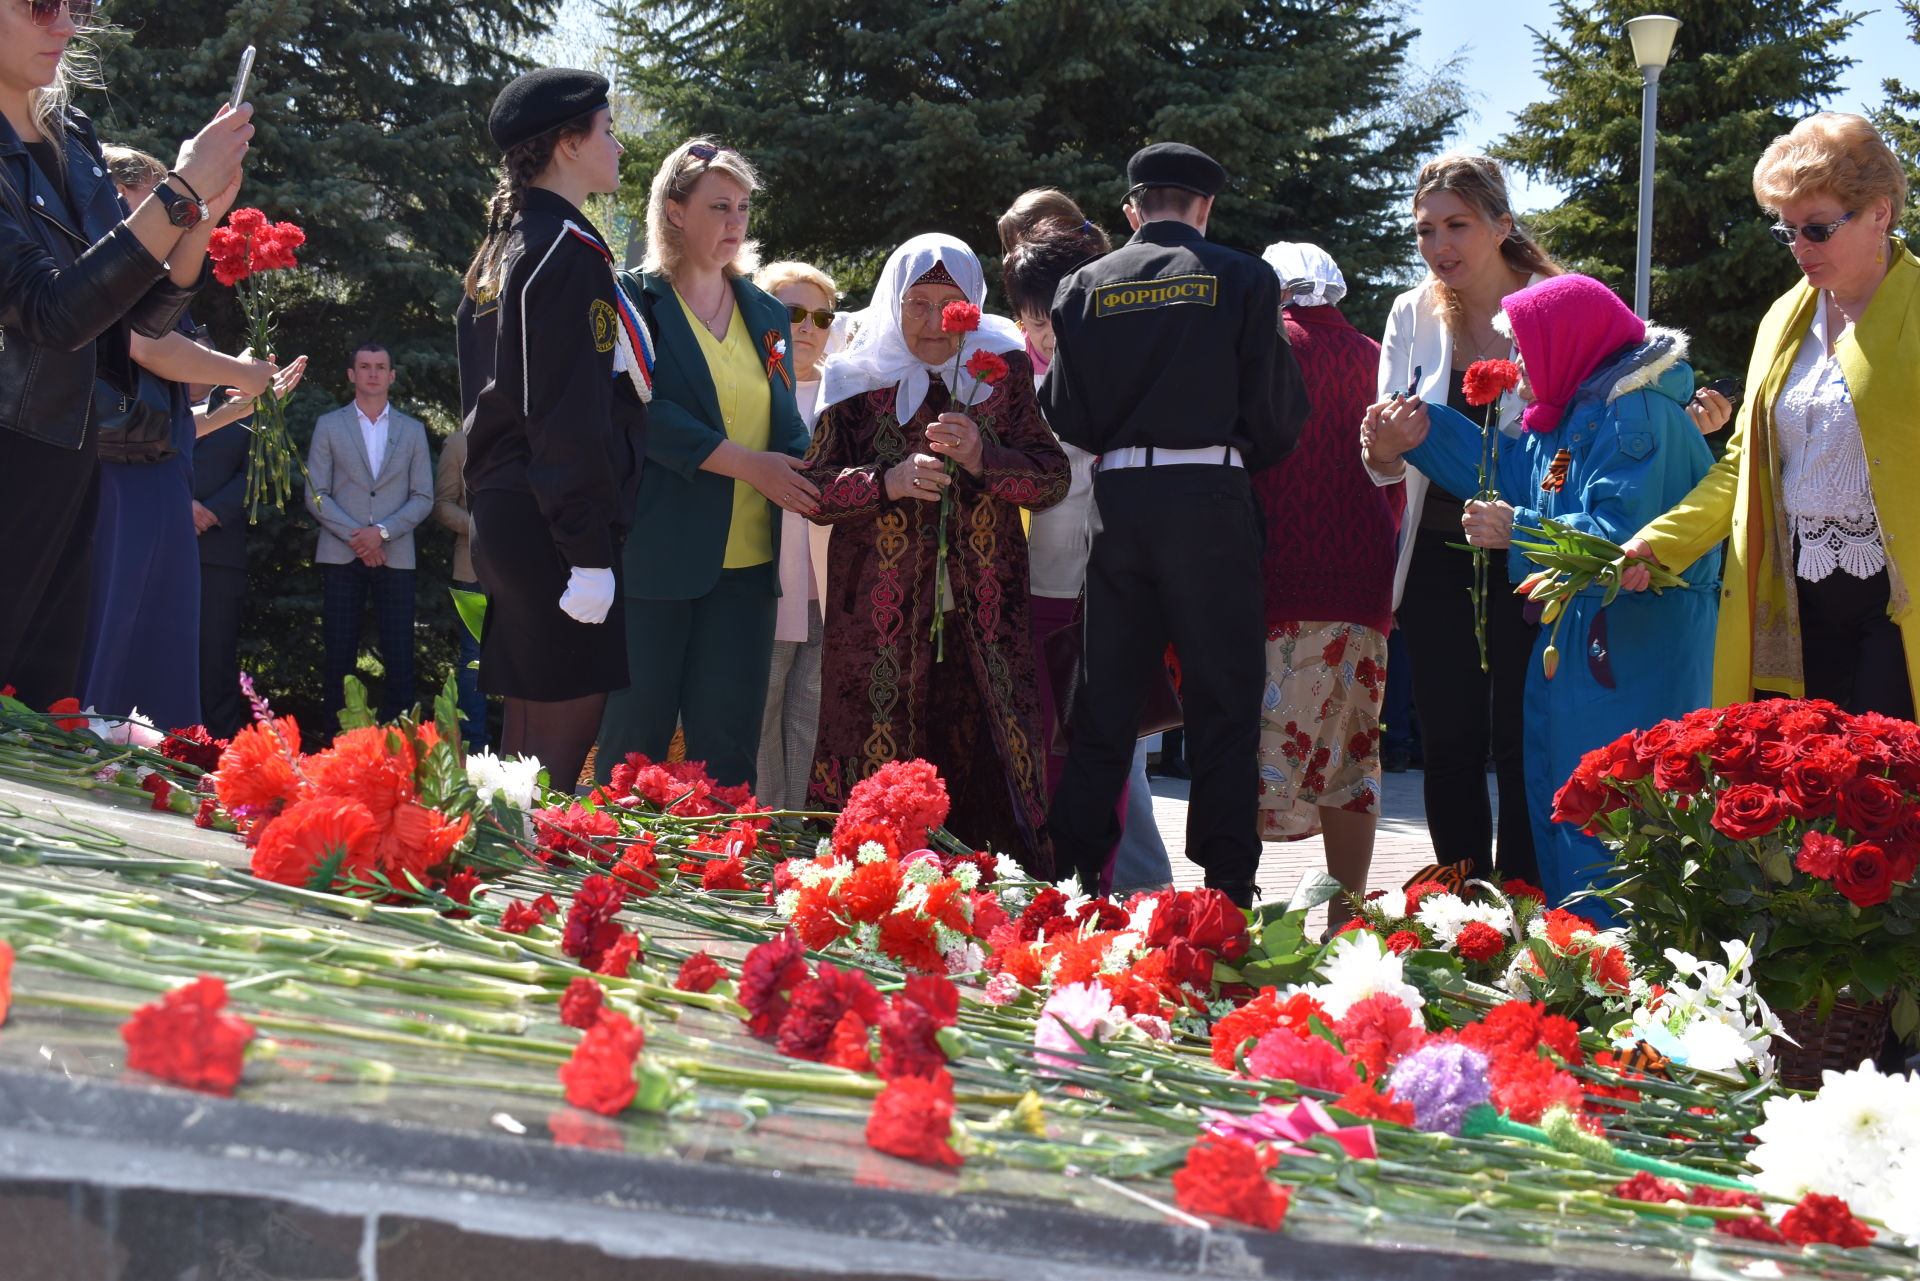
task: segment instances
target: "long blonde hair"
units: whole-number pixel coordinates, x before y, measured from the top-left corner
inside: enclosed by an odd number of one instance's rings
[[[756,169],[740,153],[708,136],[687,140],[667,156],[652,179],[646,215],[647,247],[642,270],[674,278],[685,263],[685,249],[682,234],[666,216],[667,202],[684,203],[701,177],[708,173],[718,173],[729,177],[749,193],[760,190],[761,183]],[[732,261],[722,269],[728,279],[751,275],[759,266],[759,243],[745,238]],[[703,160],[691,152],[695,146],[715,148],[712,158]]]
[[[1492,226],[1503,216],[1510,220],[1509,230],[1498,248],[1505,264],[1517,274],[1555,276],[1564,271],[1529,234],[1512,212],[1504,173],[1499,163],[1488,156],[1455,151],[1438,157],[1421,167],[1411,205],[1416,209],[1433,194],[1443,192],[1456,196]],[[1436,314],[1456,336],[1462,329],[1462,307],[1455,290],[1429,273]]]
[[[99,22],[97,8],[95,14],[67,45],[58,63],[53,84],[32,92],[30,99],[30,110],[43,136],[52,142],[63,139],[67,128],[65,116],[76,88],[105,88],[93,37],[111,29],[109,25]]]

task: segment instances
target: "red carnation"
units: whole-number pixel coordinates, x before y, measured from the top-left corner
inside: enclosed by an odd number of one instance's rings
[[[217,769],[221,753],[230,741],[226,739],[214,739],[202,724],[172,730],[159,749],[162,755],[208,772]]]
[[[931,1076],[903,1076],[892,1079],[875,1099],[866,1130],[866,1143],[879,1152],[930,1165],[958,1167],[964,1159],[950,1144],[954,1106],[953,1087],[950,1075],[942,1070]]]
[[[804,946],[791,930],[778,937],[756,946],[743,961],[739,986],[739,1001],[748,1013],[748,1029],[755,1037],[770,1038],[775,1035],[789,1008],[789,993],[808,978],[808,968],[803,958]]]
[[[1389,951],[1395,954],[1402,955],[1421,948],[1422,941],[1417,933],[1407,930],[1398,930],[1387,936],[1385,943]],[[1365,922],[1357,918],[1347,924],[1365,926]]]
[[[842,896],[848,920],[862,924],[876,924],[896,909],[905,881],[903,870],[898,862],[890,859],[859,865],[847,879]]]
[[[965,362],[964,369],[979,381],[990,386],[997,385],[1008,375],[1010,368],[1007,361],[1000,354],[984,349],[978,349]]]
[[[645,1040],[642,1032],[623,1014],[604,1008],[558,1073],[569,1105],[604,1115],[616,1115],[631,1103],[637,1090],[634,1067]]]
[[[678,990],[699,993],[709,992],[718,983],[727,980],[727,973],[724,966],[703,950],[688,957],[681,966],[673,986]]]
[[[1756,839],[1774,830],[1786,818],[1786,804],[1772,787],[1757,783],[1742,783],[1728,789],[1720,795],[1710,820],[1712,826],[1733,840],[1741,841]]]
[[[612,869],[612,874],[634,888],[638,897],[644,898],[659,889],[661,874],[657,849],[657,837],[651,834],[644,835],[625,848]]]
[[[477,874],[466,868],[459,868],[447,876],[440,889],[447,897],[460,906],[446,909],[443,914],[450,919],[468,919],[472,917],[471,907],[475,896],[484,895],[483,882]]]
[[[1446,885],[1435,881],[1421,881],[1406,887],[1403,916],[1412,916],[1416,914],[1421,901],[1430,896],[1447,894],[1451,892]]]
[[[1785,1239],[1775,1227],[1762,1215],[1752,1215],[1746,1217],[1716,1220],[1714,1227],[1716,1233],[1741,1239],[1773,1244],[1785,1244]]]
[[[244,1018],[221,1013],[227,998],[225,983],[217,977],[204,975],[136,1010],[120,1030],[128,1049],[126,1066],[184,1087],[222,1095],[231,1095],[242,1074],[245,1048],[256,1032]]]
[[[1847,849],[1846,843],[1828,832],[1810,831],[1803,836],[1801,848],[1795,860],[1795,867],[1810,875],[1830,880],[1838,873]]]
[[[1545,894],[1543,890],[1523,880],[1515,878],[1505,881],[1502,885],[1502,891],[1509,899],[1530,898],[1545,904]]]
[[[850,790],[835,829],[834,853],[850,857],[852,851],[844,847],[840,829],[866,823],[879,823],[891,829],[902,851],[916,850],[928,845],[928,829],[944,824],[949,810],[949,796],[935,766],[922,759],[889,762],[855,785]]]
[[[1455,948],[1461,956],[1474,961],[1487,961],[1496,957],[1505,949],[1506,939],[1500,932],[1484,921],[1469,921],[1461,929],[1455,940]]]
[[[1173,1175],[1177,1205],[1191,1212],[1230,1219],[1270,1230],[1279,1229],[1289,1207],[1292,1190],[1269,1179],[1266,1172],[1278,1162],[1275,1154],[1242,1140],[1208,1134],[1193,1145],[1181,1169]]]
[[[1362,1119],[1386,1121],[1409,1127],[1415,1126],[1416,1116],[1414,1105],[1397,1100],[1390,1089],[1383,1094],[1371,1086],[1362,1084],[1345,1093],[1332,1105]]]
[[[361,801],[341,796],[325,796],[297,803],[272,820],[260,832],[251,858],[252,875],[277,883],[322,890],[347,890],[349,881],[368,879],[374,866],[374,847],[380,833],[375,819]]]
[[[1647,1203],[1658,1204],[1669,1201],[1688,1202],[1687,1190],[1678,1183],[1659,1178],[1646,1171],[1640,1171],[1611,1189],[1610,1195],[1617,1198]]]
[[[977,330],[981,319],[981,308],[969,302],[956,300],[946,303],[942,310],[941,326],[944,333],[965,333]]]
[[[606,875],[596,874],[586,878],[576,893],[565,924],[562,945],[563,953],[579,960],[584,968],[595,969],[604,953],[618,941],[622,931],[614,918],[624,903],[625,891],[621,883]]]
[[[1395,997],[1381,992],[1354,1003],[1332,1028],[1352,1060],[1366,1067],[1369,1081],[1379,1081],[1395,1063],[1424,1044],[1427,1038],[1423,1027],[1416,1027],[1407,1006]]]
[[[498,927],[503,931],[516,934],[524,934],[534,926],[542,923],[547,916],[558,915],[558,905],[551,895],[543,894],[530,903],[516,900],[508,905],[501,917]]]
[[[560,1020],[563,1025],[583,1031],[591,1029],[597,1021],[604,1003],[604,989],[593,978],[578,976],[572,979],[561,1000],[559,1008]]]
[[[777,1047],[782,1054],[818,1062],[825,1061],[837,1028],[849,1012],[869,1026],[879,1018],[884,1002],[865,973],[821,963],[815,976],[795,986],[788,1010],[778,1030]]]
[[[1832,879],[1836,889],[1857,906],[1868,907],[1885,903],[1890,896],[1894,879],[1892,866],[1885,850],[1876,843],[1864,842],[1847,848]]]
[[[606,863],[611,861],[609,842],[619,833],[618,822],[611,813],[575,803],[563,806],[533,810],[531,817],[539,845],[538,856],[545,862],[559,862],[570,856]]]
[[[1521,373],[1517,363],[1507,360],[1480,360],[1474,362],[1466,369],[1463,379],[1463,394],[1468,404],[1476,407],[1490,404],[1505,392],[1512,390],[1519,385]]]
[[[1305,993],[1297,993],[1283,1000],[1275,988],[1263,988],[1257,997],[1216,1021],[1211,1034],[1213,1062],[1224,1071],[1237,1071],[1236,1057],[1242,1045],[1251,1040],[1256,1040],[1278,1027],[1288,1027],[1305,1034],[1310,1032],[1310,1018],[1317,1017],[1330,1024],[1330,1018],[1317,999]]]
[[[162,775],[156,772],[147,775],[139,781],[141,788],[153,796],[152,809],[162,812],[169,811],[168,799],[173,788]]]
[[[1874,1230],[1853,1215],[1847,1202],[1842,1198],[1810,1192],[1795,1206],[1784,1214],[1778,1224],[1779,1233],[1789,1242],[1797,1245],[1828,1244],[1849,1248],[1865,1247],[1875,1238]]]
[[[66,697],[56,701],[47,708],[48,715],[54,717],[53,724],[64,731],[71,732],[86,728],[89,718],[75,714],[82,711],[78,699],[71,697]]]
[[[626,978],[630,976],[631,965],[644,962],[644,954],[638,935],[623,931],[612,944],[601,953],[592,966],[595,973],[613,977]]]
[[[944,1070],[948,1059],[938,1040],[939,1029],[955,1024],[958,1012],[958,991],[950,981],[941,976],[918,975],[909,977],[903,991],[896,994],[874,1021],[881,1031],[881,1055],[877,1071],[885,1079],[915,1075],[927,1076]]]

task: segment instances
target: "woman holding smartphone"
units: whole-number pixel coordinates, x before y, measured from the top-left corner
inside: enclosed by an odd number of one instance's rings
[[[92,0],[12,0],[0,6],[0,546],[8,550],[7,588],[0,596],[0,679],[33,707],[74,695],[87,617],[90,551],[98,491],[96,378],[104,375],[119,388],[131,386],[129,333],[157,338],[173,330],[205,275],[207,238],[237,194],[251,127],[251,108],[222,109],[180,152],[163,182],[128,216],[110,179],[92,123],[69,102],[80,73],[72,54],[93,20]]]

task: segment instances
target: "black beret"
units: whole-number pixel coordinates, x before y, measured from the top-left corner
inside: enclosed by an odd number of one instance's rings
[[[546,68],[522,75],[505,86],[497,96],[488,119],[488,130],[496,146],[503,152],[577,118],[608,107],[610,84],[604,76],[588,71],[563,68]]]
[[[1181,143],[1163,142],[1150,145],[1137,152],[1128,162],[1127,174],[1130,187],[1129,196],[1145,187],[1168,186],[1186,189],[1202,196],[1214,196],[1226,183],[1225,171],[1215,160],[1193,147]]]

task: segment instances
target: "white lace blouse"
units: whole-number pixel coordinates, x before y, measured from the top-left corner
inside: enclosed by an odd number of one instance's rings
[[[1812,326],[1803,341],[1774,410],[1780,454],[1784,507],[1795,532],[1798,577],[1811,582],[1823,581],[1838,568],[1857,578],[1870,578],[1885,568],[1886,558],[1857,417],[1839,361],[1828,353],[1828,300],[1822,292]]]

